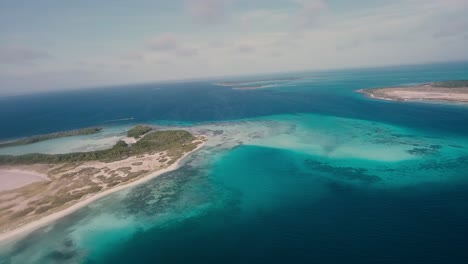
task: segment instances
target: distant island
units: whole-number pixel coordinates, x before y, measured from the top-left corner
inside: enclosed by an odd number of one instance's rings
[[[301,79],[300,77],[284,77],[282,78],[262,79],[243,80],[241,81],[228,81],[224,82],[216,83],[216,85],[225,86],[235,86],[243,84],[253,83],[268,82],[288,81],[291,81]]]
[[[454,81],[436,82],[413,86],[393,87],[370,89],[362,89],[357,91],[373,98],[386,100],[403,101],[413,101],[417,100],[430,101],[438,101],[451,102],[468,103],[468,80],[462,80],[458,81]]]
[[[8,238],[16,234],[21,227],[33,229],[45,222],[52,221],[104,195],[148,179],[170,170],[177,168],[177,163],[181,158],[199,148],[205,142],[205,137],[196,137],[186,130],[153,131],[150,126],[137,126],[129,131],[128,136],[134,137],[129,145],[127,137],[119,141],[110,149],[87,152],[60,154],[43,154],[37,153],[14,156],[10,155],[0,156],[0,189],[0,240]],[[13,185],[19,180],[18,186]]]
[[[265,88],[272,86],[270,85],[259,85],[255,86],[250,86],[236,87],[231,88],[234,90],[253,90]]]
[[[103,130],[102,129],[102,128],[97,127],[95,128],[88,128],[76,130],[61,132],[54,133],[42,135],[34,136],[22,139],[12,141],[4,142],[0,142],[0,148],[24,145],[35,143],[52,139],[67,137],[82,135],[89,135],[98,133]]]
[[[288,82],[301,79],[300,77],[284,77],[282,78],[265,79],[234,81],[230,81],[215,83],[215,85],[227,87],[231,87],[234,90],[253,90],[271,87],[275,85],[276,84],[281,83]]]

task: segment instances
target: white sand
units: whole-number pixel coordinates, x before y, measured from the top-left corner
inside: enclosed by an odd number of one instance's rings
[[[29,184],[34,182],[46,180],[47,176],[43,174],[37,172],[24,170],[4,168],[0,168],[0,192],[18,188]]]
[[[205,142],[202,142],[197,148],[192,151],[185,154],[176,162],[168,167],[164,169],[159,170],[147,176],[135,181],[125,185],[118,186],[114,188],[95,195],[78,202],[71,206],[61,211],[52,214],[33,222],[27,224],[16,229],[8,231],[4,233],[0,234],[0,242],[3,243],[10,241],[19,239],[25,236],[31,232],[48,225],[71,213],[72,213],[101,198],[115,192],[144,183],[158,176],[167,172],[175,170],[181,166],[184,158],[191,154],[195,152],[204,146]]]
[[[468,94],[467,94],[444,92],[419,91],[403,90],[391,90],[387,92],[388,95],[401,98],[407,100],[437,100],[456,101],[460,101],[464,102],[468,101]]]
[[[129,145],[135,144],[137,141],[135,138],[131,137],[125,137],[120,140],[122,140]]]

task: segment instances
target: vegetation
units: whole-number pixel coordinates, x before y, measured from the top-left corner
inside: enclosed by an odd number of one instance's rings
[[[450,81],[438,82],[431,84],[435,87],[448,88],[457,88],[468,87],[468,80],[454,80],[456,81]]]
[[[131,156],[136,156],[150,153],[154,153],[163,151],[167,151],[169,156],[179,156],[183,153],[194,149],[197,145],[191,142],[196,138],[190,133],[183,130],[170,130],[168,131],[157,131],[147,134],[134,144],[129,146],[123,141],[119,141],[110,149],[88,152],[71,153],[63,154],[45,154],[35,153],[16,156],[8,155],[4,155],[0,156],[0,165],[33,164],[42,163],[49,164],[66,163],[92,161],[96,161],[111,162],[125,159]]]
[[[151,127],[143,125],[139,125],[135,127],[128,131],[127,135],[128,137],[132,137],[137,139],[141,137],[143,135],[151,131],[152,129]]]
[[[103,128],[87,128],[83,129],[70,131],[60,132],[50,134],[42,135],[35,136],[31,137],[8,142],[0,143],[0,148],[4,147],[8,147],[21,145],[25,145],[34,143],[47,140],[59,138],[66,137],[81,135],[88,135],[95,134],[103,130],[101,129]]]

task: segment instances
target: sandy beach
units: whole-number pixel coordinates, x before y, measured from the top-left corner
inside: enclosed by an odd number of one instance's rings
[[[181,166],[184,159],[191,154],[197,151],[204,146],[205,142],[202,142],[193,150],[184,154],[183,156],[174,163],[167,167],[150,173],[144,177],[124,185],[120,185],[115,187],[85,198],[62,210],[51,214],[27,224],[0,234],[0,243],[5,243],[19,239],[40,228],[48,225],[71,213],[72,213],[86,206],[95,201],[112,193],[144,183],[160,175],[177,169]],[[9,186],[23,186],[21,184],[28,184],[43,179],[44,175],[34,172],[20,170],[6,169],[2,169],[0,172],[0,178],[3,183],[3,178],[11,176],[11,173],[23,175],[24,180],[18,181],[12,181],[13,183]],[[2,172],[6,172],[5,173],[3,177]]]

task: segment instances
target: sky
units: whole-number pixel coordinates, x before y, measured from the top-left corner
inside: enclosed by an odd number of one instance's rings
[[[0,95],[7,95],[132,83],[143,83],[159,81],[203,78],[261,73],[307,71],[341,68],[350,68],[468,60],[468,0],[217,0],[86,0],[74,1],[52,0],[0,0]]]

